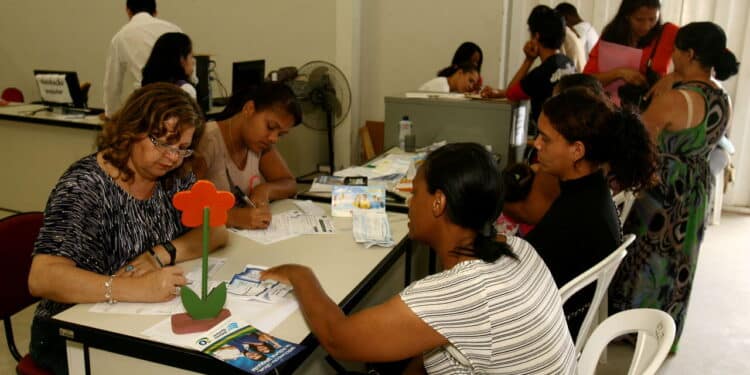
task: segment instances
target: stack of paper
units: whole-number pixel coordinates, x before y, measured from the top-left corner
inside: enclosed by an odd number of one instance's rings
[[[392,247],[394,244],[387,215],[386,213],[381,211],[361,210],[355,210],[352,212],[353,226],[353,234],[356,242],[364,244],[368,248],[374,245],[385,247]]]

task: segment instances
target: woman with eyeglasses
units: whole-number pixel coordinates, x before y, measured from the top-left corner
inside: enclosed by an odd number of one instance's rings
[[[211,180],[219,189],[235,192],[237,206],[229,211],[227,226],[250,229],[263,229],[269,227],[271,220],[269,201],[293,197],[297,191],[296,181],[279,151],[275,146],[278,141],[302,121],[301,108],[292,91],[287,85],[277,82],[265,82],[233,94],[223,112],[218,115],[216,121],[207,122],[205,133],[198,146],[195,167],[197,177]]]
[[[105,126],[97,142],[97,152],[74,163],[61,177],[48,199],[43,226],[35,245],[29,278],[29,288],[32,295],[43,298],[37,308],[32,326],[30,352],[36,363],[59,374],[67,373],[65,341],[48,325],[48,318],[77,303],[118,302],[161,302],[173,299],[187,282],[182,269],[174,263],[202,256],[201,229],[190,230],[181,224],[180,215],[171,202],[173,195],[179,191],[189,189],[196,180],[189,163],[193,147],[201,135],[204,124],[199,106],[189,95],[174,84],[157,83],[143,87],[132,94],[123,107]],[[223,227],[212,228],[210,249],[215,249],[226,243],[227,235]]]

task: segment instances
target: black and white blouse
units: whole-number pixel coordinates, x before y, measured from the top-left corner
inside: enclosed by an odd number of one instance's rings
[[[192,173],[183,178],[174,177],[173,184],[165,184],[164,179],[158,183],[151,197],[145,200],[136,199],[117,185],[113,179],[98,165],[95,153],[76,162],[64,173],[51,193],[45,211],[44,223],[36,242],[33,254],[46,254],[66,257],[74,261],[79,268],[105,275],[113,274],[131,260],[156,245],[175,239],[188,230],[180,221],[180,213],[172,205],[172,196],[179,191],[189,189],[196,180]],[[43,299],[38,306],[34,316],[49,317],[66,309],[72,305]]]

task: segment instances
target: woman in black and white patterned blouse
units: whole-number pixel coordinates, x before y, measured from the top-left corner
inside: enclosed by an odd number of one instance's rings
[[[179,214],[170,201],[176,192],[192,187],[195,178],[186,159],[192,155],[192,148],[198,141],[204,125],[200,109],[189,95],[173,84],[158,83],[143,87],[132,94],[123,108],[105,125],[97,143],[98,151],[77,161],[64,173],[51,193],[45,211],[44,223],[35,246],[29,279],[30,293],[43,299],[37,308],[32,326],[30,352],[37,365],[53,369],[58,373],[67,373],[64,341],[46,324],[47,319],[76,303],[117,302],[161,302],[174,298],[178,292],[178,287],[187,284],[182,269],[174,263],[202,256],[201,230],[190,230],[182,225]],[[221,227],[212,229],[210,249],[216,249],[227,241],[226,229]]]

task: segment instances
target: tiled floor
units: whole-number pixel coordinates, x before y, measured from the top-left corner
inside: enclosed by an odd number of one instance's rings
[[[750,362],[746,359],[750,349],[750,325],[745,313],[750,310],[750,284],[746,281],[750,271],[750,216],[724,213],[721,225],[709,227],[701,252],[691,303],[679,353],[668,358],[659,374],[666,375],[750,374]],[[600,366],[598,373],[605,375],[626,374],[632,351],[626,344],[610,345],[607,364]],[[33,310],[32,306],[13,317],[13,323],[17,344],[23,354],[27,351],[29,328]],[[3,333],[0,345],[0,374],[13,374],[15,364],[7,349]],[[0,212],[0,217],[7,216]]]

